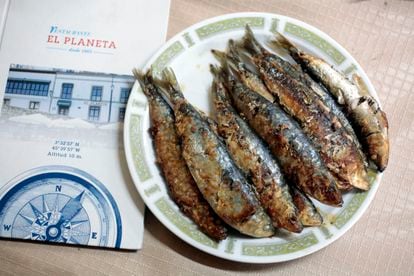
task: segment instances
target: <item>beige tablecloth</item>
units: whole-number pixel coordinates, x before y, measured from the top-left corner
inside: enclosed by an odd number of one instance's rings
[[[341,238],[326,248],[304,258],[280,264],[257,265],[241,264],[220,259],[204,253],[186,244],[170,232],[147,210],[145,224],[144,248],[137,252],[127,252],[58,246],[9,241],[0,241],[0,274],[34,274],[61,275],[65,274],[156,275],[168,274],[175,275],[201,274],[206,275],[241,274],[322,274],[326,275],[349,274],[414,274],[414,86],[414,1],[359,1],[355,0],[339,1],[275,1],[261,0],[241,1],[237,0],[221,1],[172,0],[168,37],[172,36],[183,29],[201,20],[226,13],[246,11],[258,11],[271,12],[291,16],[311,24],[324,31],[345,47],[356,58],[367,73],[376,88],[389,120],[391,145],[391,157],[388,168],[374,200],[358,223]]]

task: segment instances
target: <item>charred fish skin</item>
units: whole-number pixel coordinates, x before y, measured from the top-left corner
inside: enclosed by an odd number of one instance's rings
[[[293,79],[286,76],[283,72],[284,69],[268,63],[262,60],[259,65],[270,91],[274,92],[277,96],[278,101],[290,115],[298,121],[304,131],[317,148],[321,156],[328,168],[337,180],[337,184],[341,190],[349,190],[353,186],[365,190],[369,188],[367,180],[365,165],[357,148],[350,138],[342,129],[338,119],[326,110],[318,97],[312,93],[307,87]]]
[[[279,34],[276,39],[276,43],[287,50],[294,60],[300,64],[310,75],[322,83],[334,97],[338,104],[345,107],[348,116],[369,158],[377,167],[380,172],[384,171],[388,164],[389,152],[388,125],[386,114],[382,111],[374,98],[368,95],[363,95],[356,85],[326,62],[321,59],[301,51],[292,43],[286,38]]]
[[[338,105],[327,90],[321,85],[315,81],[297,65],[293,65],[289,62],[279,57],[268,52],[266,56],[268,59],[280,65],[289,76],[309,87],[311,92],[321,100],[315,102],[320,105],[323,111],[328,114],[331,113],[335,116],[332,117],[332,127],[336,129],[343,127],[346,135],[348,135],[350,140],[356,148],[365,168],[365,173],[361,170],[361,176],[362,182],[355,187],[365,190],[367,189],[366,174],[368,163],[365,155],[362,150],[362,147],[356,134],[348,119],[341,108]],[[274,41],[270,41],[277,46],[280,45]]]
[[[190,173],[182,156],[181,148],[175,127],[175,122],[173,110],[171,108],[161,95],[159,90],[152,82],[152,78],[150,72],[146,73],[145,75],[134,70],[134,74],[149,102],[150,117],[152,126],[151,131],[154,140],[157,162],[160,166],[167,183],[171,196],[181,210],[199,226],[200,230],[215,240],[224,240],[227,236],[227,230],[222,220],[217,216],[203,197]]]
[[[360,77],[354,73],[353,78],[354,83],[361,95],[359,102],[358,110],[363,109],[364,105],[370,106],[365,109],[366,111],[369,107],[375,115],[375,117],[369,116],[371,117],[356,118],[359,116],[363,116],[364,112],[355,112],[352,117],[356,120],[362,122],[361,125],[377,126],[376,129],[372,128],[368,129],[364,128],[360,131],[365,134],[366,140],[365,145],[370,156],[371,159],[380,171],[384,171],[388,163],[389,154],[388,121],[385,113],[380,108],[377,102],[371,97],[367,88]],[[382,127],[383,131],[379,131]]]
[[[303,72],[300,68],[296,68],[302,77],[302,82],[306,85],[310,87],[326,106],[328,112],[332,112],[335,115],[339,122],[345,130],[351,140],[354,144],[357,149],[366,169],[368,168],[368,162],[365,155],[362,150],[362,147],[356,134],[345,114],[335,101],[330,94],[326,89],[326,88],[315,82],[309,75]]]
[[[176,120],[175,121],[177,131],[181,140],[183,156],[190,171],[199,189],[205,198],[216,213],[220,217],[227,223],[242,233],[256,237],[268,237],[274,235],[274,229],[270,219],[261,207],[254,191],[237,167],[227,151],[225,146],[210,127],[208,122],[203,117],[184,97],[180,89],[172,70],[168,68],[163,71],[164,77],[169,83],[167,87],[166,92],[173,105]]]
[[[211,71],[215,76],[212,89],[214,107],[218,123],[218,128],[219,132],[224,139],[228,149],[236,164],[246,175],[250,175],[251,180],[254,185],[261,203],[265,210],[272,220],[275,227],[282,228],[292,232],[301,232],[303,228],[297,216],[297,210],[292,201],[292,198],[289,192],[289,188],[282,175],[279,167],[264,144],[248,126],[244,120],[238,115],[231,105],[229,97],[220,75],[221,73],[219,68],[212,66]]]
[[[299,216],[301,223],[305,226],[318,226],[322,225],[323,221],[322,217],[310,199],[303,193],[297,188],[293,186],[291,186],[291,192],[294,204],[295,204],[299,212]]]
[[[226,82],[228,86],[234,105],[238,111],[244,115],[248,123],[263,140],[266,141],[274,157],[278,160],[280,165],[288,180],[297,185],[306,193],[323,203],[333,206],[342,206],[342,196],[336,186],[335,181],[330,173],[325,166],[318,153],[298,125],[283,112],[278,105],[270,102],[260,95],[252,91],[235,79]]]
[[[297,65],[294,65],[275,54],[268,51],[263,47],[260,49],[269,61],[274,62],[283,68],[286,73],[291,77],[309,87],[314,94],[318,96],[326,107],[328,111],[333,113],[337,118],[339,120],[339,124],[343,126],[359,150],[361,147],[354,130],[351,125],[349,121],[342,110],[335,101],[329,93],[325,88],[315,81]],[[267,87],[263,88],[256,86],[249,86],[242,77],[243,82],[251,89],[256,92],[257,92],[263,96],[264,95],[258,91],[266,89],[269,94]],[[240,54],[236,46],[230,45],[231,52],[233,57],[234,57]],[[365,155],[361,152],[360,154],[365,164]],[[251,75],[254,73],[250,72],[244,75]],[[275,45],[274,41],[271,42]],[[240,68],[241,64],[237,67]],[[337,124],[334,121],[333,124]]]
[[[269,90],[275,97],[284,110],[298,122],[318,150],[323,160],[337,181],[338,187],[342,190],[348,190],[355,186],[361,189],[367,190],[369,186],[366,175],[365,165],[356,146],[342,128],[336,116],[326,110],[324,103],[304,84],[291,76],[293,69],[285,63],[287,62],[266,50],[258,43],[249,27],[247,27],[245,36],[243,38],[241,43],[244,47],[252,56],[252,61],[257,67],[265,83]]]
[[[342,110],[335,101],[325,87],[322,86],[310,77],[307,73],[302,70],[300,66],[291,64],[291,63],[281,58],[277,57],[277,55],[267,55],[267,57],[280,64],[284,68],[285,72],[291,76],[291,77],[309,87],[314,94],[320,97],[321,101],[325,104],[329,111],[333,113],[350,136],[357,147],[360,149],[361,147],[355,132],[346,116]],[[271,41],[271,43],[278,47],[280,47],[276,41]],[[365,158],[365,154],[362,154],[361,158]]]
[[[350,138],[360,152],[361,146],[355,132],[346,116],[342,110],[335,101],[330,94],[325,88],[315,81],[306,73],[299,67],[293,65],[288,62],[283,60],[282,64],[284,65],[284,70],[293,78],[310,88],[313,93],[318,96],[328,112],[332,113],[339,122],[339,124],[336,123],[336,119],[333,123],[337,127],[342,126],[350,137]],[[366,165],[365,155],[361,151],[360,155],[363,160]]]

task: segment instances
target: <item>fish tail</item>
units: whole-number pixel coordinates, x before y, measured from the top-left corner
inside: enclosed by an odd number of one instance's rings
[[[223,65],[226,61],[228,57],[227,58],[227,53],[223,52],[225,51],[221,51],[214,49],[211,50],[211,51],[213,55],[219,62],[222,66],[223,66]]]
[[[280,33],[278,31],[275,35],[275,37],[273,41],[272,39],[270,43],[275,46],[286,50],[290,53],[292,54],[296,54],[296,55],[300,52],[298,48],[289,40],[284,36]]]
[[[223,69],[216,65],[210,64],[210,72],[213,74],[214,78],[214,82],[218,82],[223,81]]]
[[[211,68],[210,66],[211,71],[215,77],[215,82],[222,84],[222,85],[228,89],[231,81],[232,83],[235,79],[234,73],[232,71],[226,59],[224,63],[221,67],[211,65]]]
[[[223,72],[222,73],[223,69],[222,68],[216,65],[210,64],[210,72],[212,73],[213,77],[212,91],[213,95],[217,94],[218,89],[219,91],[219,86],[224,83]]]
[[[136,68],[134,68],[133,67],[132,72],[135,78],[139,83],[143,91],[144,89],[149,83],[147,77],[146,79],[146,74]]]
[[[162,72],[163,80],[165,80],[174,90],[181,91],[181,89],[179,85],[175,74],[171,67],[167,67],[169,68],[165,68]]]
[[[233,64],[234,62],[230,56],[225,52],[213,49],[211,51],[218,61],[219,61],[222,68],[220,70],[221,72],[221,76],[224,77],[224,75],[228,75],[230,72],[230,67],[233,67]],[[214,74],[213,70],[212,73]]]
[[[140,85],[143,92],[146,96],[151,98],[154,96],[152,90],[153,89],[148,89],[149,85],[153,85],[152,71],[151,69],[149,70],[145,73],[141,71],[136,68],[133,68],[132,71],[133,75]]]
[[[228,63],[233,63],[232,59],[231,58],[226,52],[220,51],[214,49],[212,50],[211,50],[213,54],[220,63],[221,67],[222,65],[221,71],[223,71],[222,73],[226,72],[228,68],[231,65]]]
[[[210,65],[210,70],[213,74],[214,76],[218,77],[222,80],[228,79],[228,77],[231,72],[230,67],[232,62],[229,57],[227,53],[218,50],[212,49],[211,51],[218,61],[220,62],[221,68],[217,67],[219,66]]]
[[[222,69],[218,66],[216,65],[210,64],[210,71],[213,75],[213,82],[211,92],[213,96],[213,98],[217,98],[219,94],[219,87],[221,82],[222,84],[222,72],[221,74]]]
[[[216,58],[220,63],[222,67],[221,70],[223,79],[225,79],[225,75],[226,76],[234,78],[234,73],[239,74],[240,74],[240,69],[242,65],[241,64],[242,62],[239,56],[221,51],[213,49],[211,51]]]
[[[250,73],[253,71],[252,70],[248,68],[247,64],[253,65],[254,68],[255,66],[255,61],[253,56],[241,45],[232,40],[230,40],[228,45],[229,49],[228,58],[231,62],[230,62],[238,73]],[[265,51],[264,47],[262,53],[266,53],[266,49]]]
[[[213,49],[212,52],[219,62],[220,62],[221,68],[216,68],[219,69],[216,73],[220,73],[216,76],[220,75],[222,81],[223,80],[230,81],[235,79],[236,77],[233,71],[237,71],[237,66],[231,56],[224,52]],[[213,75],[215,72],[212,71]]]
[[[229,64],[233,70],[234,70],[238,73],[241,73],[247,70],[243,61],[243,59],[246,59],[250,61],[252,60],[252,57],[250,56],[246,53],[242,52],[240,48],[237,45],[234,40],[230,39],[228,44],[229,52],[227,56],[228,56],[228,60]]]
[[[165,93],[169,88],[169,83],[163,79],[161,79],[156,77],[150,76],[153,78],[152,81],[156,87],[160,88],[163,93],[164,91],[164,95]]]
[[[162,72],[162,80],[158,79],[154,80],[157,85],[163,88],[164,92],[165,92],[167,97],[173,102],[180,99],[185,99],[180,86],[178,82],[175,74],[171,67],[167,67],[169,68],[165,68]]]
[[[243,62],[242,58],[243,54],[238,47],[235,41],[231,39],[230,38],[228,45],[229,50],[229,54],[228,55],[231,60],[236,63],[242,64]],[[244,54],[245,57],[249,59],[251,58]]]
[[[254,36],[253,32],[248,24],[247,23],[245,30],[245,34],[239,44],[239,46],[243,48],[251,55],[258,55],[262,54],[266,51],[265,50],[256,39]]]
[[[210,70],[214,76],[213,86],[211,92],[212,90],[213,97],[220,100],[220,101],[227,102],[228,98],[226,87],[225,79],[226,75],[223,68],[215,65],[210,64]]]

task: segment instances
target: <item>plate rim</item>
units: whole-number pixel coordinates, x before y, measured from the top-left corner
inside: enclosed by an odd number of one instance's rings
[[[364,200],[348,222],[329,239],[319,240],[317,244],[292,253],[269,256],[251,256],[247,255],[227,254],[196,241],[184,233],[165,216],[154,204],[155,200],[152,201],[144,196],[144,189],[141,184],[147,180],[141,181],[136,172],[130,141],[130,121],[131,117],[132,101],[129,99],[125,115],[123,139],[126,158],[129,171],[135,186],[139,193],[141,198],[154,215],[166,228],[188,244],[208,254],[232,261],[244,263],[277,263],[297,259],[308,255],[318,251],[328,246],[344,235],[349,229],[355,225],[366,211],[368,207],[371,203],[377,191],[382,178],[383,174],[378,172],[374,181]],[[212,23],[228,19],[243,17],[260,17],[267,18],[271,17],[280,18],[286,21],[291,22],[313,32],[330,43],[350,60],[350,64],[355,64],[370,92],[377,100],[381,106],[377,93],[366,73],[360,65],[348,51],[331,37],[321,30],[303,21],[287,16],[274,13],[256,12],[239,12],[224,14],[203,20],[188,27],[173,36],[148,59],[143,69],[148,69],[166,49],[176,42],[181,40],[181,37],[185,34]],[[138,82],[136,80],[131,91],[131,95],[140,90]],[[144,123],[149,121],[148,118],[149,114],[147,105],[143,114]],[[143,124],[142,134],[143,142],[150,146],[144,137],[147,130]],[[147,153],[144,148],[144,158],[147,159]]]

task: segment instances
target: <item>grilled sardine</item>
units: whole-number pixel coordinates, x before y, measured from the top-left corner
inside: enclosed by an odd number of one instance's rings
[[[176,119],[175,122],[178,134],[181,139],[182,145],[183,156],[192,175],[199,189],[214,211],[227,223],[242,233],[256,237],[266,237],[274,235],[274,229],[270,219],[261,206],[257,198],[254,190],[237,167],[233,160],[230,156],[225,146],[210,127],[209,123],[200,114],[184,97],[182,93],[172,70],[170,69],[163,70],[164,79],[168,84],[166,88],[166,92],[173,106]]]
[[[377,167],[379,171],[383,171],[387,167],[389,155],[388,122],[385,113],[380,109],[379,105],[375,99],[369,95],[363,95],[357,85],[348,79],[341,73],[334,69],[333,67],[323,60],[299,50],[296,46],[279,33],[274,42],[287,50],[294,60],[298,63],[317,80],[324,84],[340,105],[345,107],[348,116],[368,156]]]
[[[204,233],[216,240],[224,240],[227,236],[227,231],[221,219],[216,215],[200,192],[182,156],[181,148],[175,126],[173,110],[171,108],[161,95],[157,87],[153,84],[150,72],[144,75],[134,69],[134,74],[148,100],[150,113],[151,125],[151,133],[153,137],[157,159],[167,183],[171,195],[173,199],[184,213],[194,221]]]
[[[231,155],[238,166],[245,174],[250,176],[251,180],[255,187],[262,205],[272,220],[275,227],[283,228],[293,232],[301,232],[302,226],[297,215],[297,210],[292,201],[288,186],[281,173],[278,165],[262,141],[250,128],[247,124],[236,112],[231,105],[230,100],[223,82],[221,69],[211,66],[211,71],[215,76],[212,87],[213,101],[218,124],[218,131],[223,138]]]
[[[323,162],[318,153],[296,123],[283,112],[277,104],[270,102],[257,93],[251,90],[234,77],[228,72],[227,77],[226,84],[233,100],[234,105],[238,111],[244,115],[249,124],[269,146],[270,150],[279,163],[288,180],[296,184],[306,193],[323,203],[334,206],[342,206],[342,198],[341,194],[335,185],[335,181]]]
[[[370,187],[366,179],[366,170],[365,165],[357,148],[350,137],[342,127],[341,123],[335,115],[329,111],[327,107],[317,95],[306,85],[302,82],[294,78],[286,71],[292,70],[283,59],[265,49],[258,43],[249,27],[247,25],[246,33],[241,42],[243,46],[252,56],[252,61],[257,67],[259,72],[267,87],[285,111],[297,121],[318,150],[324,162],[337,181],[338,187],[343,190],[349,190],[354,186],[366,190]]]
[[[310,199],[297,188],[293,186],[291,186],[291,192],[294,203],[296,206],[299,212],[299,216],[301,223],[305,226],[319,226],[323,223],[323,219],[314,205]]]

